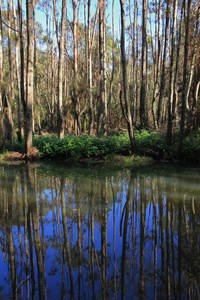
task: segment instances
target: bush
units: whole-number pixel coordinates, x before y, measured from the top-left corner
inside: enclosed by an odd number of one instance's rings
[[[61,140],[55,134],[51,135],[37,137],[33,136],[33,144],[39,151],[39,155],[44,158],[47,157],[51,158],[62,157],[69,158],[73,160],[77,160],[81,158],[97,157],[110,158],[116,154],[121,154],[132,155],[131,147],[128,133],[121,134],[117,133],[110,136],[93,136],[83,135],[80,137],[70,136],[66,136]],[[149,150],[146,152],[153,152],[165,159],[177,159],[178,145],[178,141],[168,148],[164,137],[154,132],[149,132],[145,130],[140,131],[135,131],[135,137],[137,145],[142,150]],[[200,130],[184,139],[183,146],[183,160],[190,162],[200,162]],[[24,147],[24,139],[22,143],[20,143],[16,139],[13,143],[8,144],[5,149],[12,151],[21,151]]]
[[[161,154],[166,151],[167,147],[166,143],[163,137],[158,134],[154,131],[153,132],[149,132],[145,130],[140,130],[142,131],[137,131],[135,132],[135,136],[136,142],[139,148],[143,148],[141,149],[147,148],[153,151],[158,152]]]
[[[80,137],[70,136],[65,136],[62,140],[53,135],[52,136],[40,137],[34,137],[34,145],[39,149],[41,157],[64,157],[71,158],[77,160],[83,157],[102,156],[109,154],[117,153],[123,150],[126,145],[130,144],[128,139],[121,136],[113,137],[112,138],[108,137],[100,136],[101,137],[90,136],[84,135]]]

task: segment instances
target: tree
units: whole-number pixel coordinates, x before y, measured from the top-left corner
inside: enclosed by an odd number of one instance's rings
[[[93,134],[94,124],[94,107],[92,93],[92,52],[94,44],[95,28],[96,28],[97,18],[99,6],[99,2],[98,2],[95,16],[94,20],[94,24],[92,36],[91,35],[91,2],[92,1],[88,0],[88,88],[89,108],[89,133],[90,135]]]
[[[132,119],[131,115],[130,104],[128,97],[127,86],[127,78],[126,63],[125,44],[125,20],[124,1],[126,0],[120,0],[121,10],[121,60],[122,64],[123,80],[123,85],[122,83],[124,96],[125,104],[125,111],[123,108],[123,110],[124,114],[128,127],[129,136],[131,144],[132,149],[135,153],[137,151],[137,147],[134,136],[134,132]],[[122,109],[123,107],[123,105],[122,104]]]
[[[105,120],[106,114],[105,107],[107,106],[106,97],[106,72],[105,68],[106,64],[105,41],[105,0],[99,0],[99,59],[100,67],[99,72],[100,70],[100,97],[98,111],[98,116],[97,133],[99,133],[103,130],[104,132],[105,126]]]
[[[14,22],[15,36],[16,40],[15,51],[16,72],[17,83],[18,97],[18,138],[19,142],[22,142],[22,128],[21,111],[21,101],[20,84],[20,74],[19,57],[19,47],[20,37],[19,32],[17,26],[17,21],[15,5],[15,0],[12,1],[13,5],[13,10]]]
[[[62,78],[63,68],[63,57],[64,37],[64,30],[65,24],[66,4],[66,0],[62,0],[62,11],[61,30],[61,35],[58,45],[59,43],[59,55],[58,74],[58,133],[60,138],[63,139],[64,137],[64,127],[63,108],[63,82]]]
[[[178,2],[179,1],[175,0],[173,5],[173,23],[172,28],[171,47],[171,53],[170,58],[171,56],[170,69],[170,91],[168,101],[168,118],[167,137],[167,141],[169,146],[171,145],[172,137],[172,106],[174,94],[174,86],[175,68],[175,61],[174,57],[175,47],[175,33],[177,21]]]
[[[164,93],[165,93],[166,75],[166,69],[167,57],[169,34],[169,25],[171,9],[171,0],[167,0],[166,18],[165,33],[165,39],[164,50],[164,54],[163,61],[161,78],[160,91],[158,106],[157,119],[157,124],[158,128],[160,126],[161,118],[161,113],[163,101]]]
[[[148,108],[147,110],[148,105],[147,82],[147,0],[143,0],[143,12],[142,35],[142,78],[141,85],[140,104],[140,119],[141,127],[146,126],[147,126],[148,122]]]
[[[74,110],[75,116],[74,114],[75,119],[74,122],[75,122],[74,126],[76,136],[77,135],[79,135],[81,131],[81,127],[80,110],[80,103],[79,99],[77,86],[78,82],[78,49],[77,24],[77,0],[72,0],[73,8],[73,63],[74,61],[73,68],[74,74],[73,93]]]
[[[3,111],[2,94],[2,89],[3,73],[3,56],[2,39],[2,1],[0,0],[0,130],[1,128],[0,134],[2,137],[3,139]]]
[[[185,116],[186,104],[187,88],[186,90],[187,84],[187,72],[188,52],[188,42],[189,34],[190,16],[190,12],[192,1],[193,0],[188,0],[187,7],[187,16],[185,24],[186,30],[185,36],[184,53],[184,62],[183,81],[182,100],[181,114],[180,133],[179,144],[178,155],[180,160],[182,157],[182,151],[183,143],[185,128]]]
[[[31,154],[32,149],[33,145],[32,140],[32,125],[33,97],[33,21],[32,17],[33,7],[33,0],[26,0],[27,18],[27,37],[28,41],[27,50],[27,64],[26,85],[26,105],[25,126],[25,153],[27,157]]]

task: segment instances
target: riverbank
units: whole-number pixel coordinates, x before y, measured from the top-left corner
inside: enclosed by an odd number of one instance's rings
[[[28,159],[31,161],[48,160],[67,160],[81,162],[96,161],[101,162],[109,161],[119,163],[125,163],[129,164],[138,163],[146,163],[154,161],[164,161],[177,162],[178,143],[178,138],[174,140],[173,145],[169,146],[167,144],[164,137],[154,132],[149,132],[145,130],[135,132],[135,139],[138,146],[138,152],[133,154],[128,135],[128,133],[111,133],[107,136],[94,136],[82,135],[80,138],[72,135],[65,136],[61,141],[55,134],[49,134],[42,136],[34,136],[33,141],[33,150]],[[181,162],[200,163],[200,130],[196,134],[188,137],[184,140],[183,149],[183,158]],[[26,161],[27,157],[23,154],[24,142],[20,143],[16,140],[14,143],[6,145],[1,152],[0,161]]]

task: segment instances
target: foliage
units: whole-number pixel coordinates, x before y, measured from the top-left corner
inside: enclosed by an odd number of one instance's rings
[[[200,160],[200,130],[197,131],[197,132],[191,135],[184,139],[183,144],[183,154],[184,160],[194,162],[199,162]]]
[[[24,142],[25,144],[24,137],[21,144],[17,139],[16,137],[13,143],[9,143],[6,145],[6,149],[9,151],[22,151],[20,150],[24,149]]]
[[[145,161],[145,156],[135,156],[132,152],[128,133],[119,133],[113,132],[106,136],[93,136],[83,135],[79,137],[68,135],[63,138],[65,139],[59,139],[55,134],[44,136],[34,136],[33,141],[34,146],[39,150],[39,156],[42,158],[64,158],[71,159],[74,161],[84,158],[98,158],[109,161],[130,163],[130,164],[141,161]],[[135,138],[139,149],[146,153],[147,158],[150,153],[154,153],[159,159],[170,160],[177,160],[178,144],[178,139],[172,146],[168,147],[165,140],[164,136],[156,133],[155,131],[149,132],[145,130],[135,131]],[[198,131],[184,139],[183,147],[184,162],[200,162],[200,129]],[[24,139],[21,144],[16,139],[12,144],[10,143],[6,145],[4,152],[8,150],[11,151],[21,151],[24,147]]]
[[[34,145],[39,149],[41,157],[64,157],[71,158],[75,160],[82,158],[97,156],[105,156],[105,155],[117,153],[123,150],[125,146],[127,146],[129,142],[128,136],[122,136],[124,135],[110,137],[106,137],[102,136],[98,137],[84,135],[80,137],[70,136],[65,136],[65,138],[61,140],[54,135],[50,135],[45,137],[34,137]]]
[[[156,152],[162,152],[165,148],[166,150],[166,143],[163,137],[155,132],[156,131],[150,132],[149,132],[146,130],[142,130],[140,131],[136,131],[135,134],[135,138],[139,148],[148,148]]]

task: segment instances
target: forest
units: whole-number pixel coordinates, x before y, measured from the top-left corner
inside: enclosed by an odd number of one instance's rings
[[[33,136],[48,133],[56,133],[61,141],[67,135],[73,134],[78,137],[84,134],[91,135],[106,135],[111,131],[117,132],[127,128],[132,152],[137,152],[138,146],[135,137],[135,131],[145,130],[163,135],[168,148],[176,141],[178,145],[177,150],[181,158],[184,138],[198,131],[200,124],[199,88],[200,84],[200,56],[199,21],[200,5],[197,0],[156,0],[150,1],[144,0],[114,1],[98,0],[94,1],[78,0],[67,1],[23,0],[0,0],[0,143],[1,148],[17,139],[21,143],[24,138],[24,151],[28,157],[33,147]],[[42,13],[45,19],[38,21],[38,15]]]

